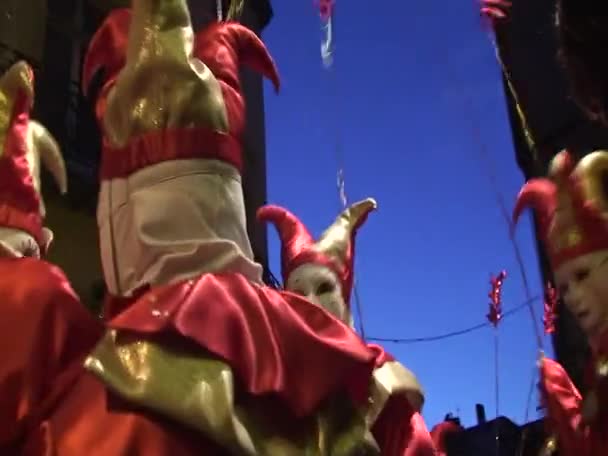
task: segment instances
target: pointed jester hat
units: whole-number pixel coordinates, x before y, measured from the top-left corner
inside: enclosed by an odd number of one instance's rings
[[[82,83],[86,94],[97,71],[104,70],[104,85],[96,100],[96,115],[104,133],[104,149],[102,157],[102,179],[125,177],[143,168],[168,160],[198,158],[215,159],[226,162],[241,170],[243,166],[241,137],[245,123],[245,103],[239,79],[240,66],[247,66],[269,78],[278,91],[280,79],[275,65],[264,44],[253,31],[235,22],[222,22],[212,23],[197,33],[193,32],[186,0],[180,0],[149,5],[150,0],[137,0],[138,9],[116,9],[109,14],[90,42],[85,58]],[[112,103],[124,104],[127,97],[144,97],[133,90],[113,99],[111,94],[122,71],[131,72],[134,78],[143,78],[143,72],[149,70],[146,80],[158,78],[163,67],[165,73],[173,70],[175,78],[184,77],[184,72],[198,75],[198,85],[207,84],[206,101],[199,97],[195,101],[189,97],[172,100],[172,106],[188,104],[189,108],[183,110],[185,117],[178,121],[180,128],[158,128],[157,137],[142,131],[128,139],[130,144],[113,141],[111,131],[123,129],[125,118],[116,118],[109,122],[106,115]],[[145,107],[149,104],[143,98],[136,105],[144,107],[142,112],[132,113],[145,121]],[[196,114],[196,119],[184,118]],[[159,115],[155,110],[150,115]]]
[[[608,151],[596,151],[584,157],[577,165],[569,152],[564,150],[552,160],[548,178],[533,179],[524,184],[517,199],[512,219],[517,222],[525,208],[534,208],[538,217],[541,234],[544,240],[553,268],[557,268],[565,262],[580,256],[608,248],[608,203],[604,187],[608,169]]]
[[[42,227],[45,212],[41,194],[40,175],[40,160],[47,167],[55,179],[62,194],[67,191],[67,178],[65,165],[57,143],[46,129],[36,122],[30,119],[30,111],[33,105],[34,89],[34,75],[30,66],[24,62],[17,62],[0,79],[0,226],[24,231],[34,237],[44,253],[50,241],[50,232]]]
[[[354,252],[356,233],[366,220],[370,212],[377,208],[376,201],[370,198],[353,204],[342,212],[330,227],[329,226],[316,242],[304,225],[294,214],[282,207],[271,205],[263,206],[258,210],[257,217],[259,221],[272,223],[278,232],[281,242],[281,259],[283,280],[285,284],[289,276],[296,268],[304,264],[312,263],[327,267],[336,273],[341,282],[343,296],[347,305],[350,305],[350,295],[353,287],[354,269]]]

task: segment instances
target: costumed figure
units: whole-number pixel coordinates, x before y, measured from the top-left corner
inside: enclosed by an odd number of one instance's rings
[[[353,323],[350,304],[354,275],[354,248],[357,231],[366,220],[370,212],[376,208],[376,202],[370,198],[352,205],[343,211],[316,242],[303,223],[286,208],[270,205],[258,209],[258,220],[272,223],[277,230],[281,241],[281,264],[283,280],[286,290],[305,297],[352,327]],[[376,352],[376,363],[369,395],[371,405],[367,413],[367,422],[383,456],[412,456],[435,455],[434,447],[420,412],[424,401],[423,391],[415,376],[378,345],[368,344]]]
[[[133,0],[132,8],[112,11],[92,40],[83,67],[85,91],[98,68],[105,71],[105,82],[97,97],[96,112],[104,136],[98,218],[104,275],[111,298],[107,301],[105,335],[85,361],[83,370],[62,399],[37,425],[45,439],[29,439],[24,454],[43,454],[103,456],[125,454],[165,455],[236,454],[269,456],[379,454],[366,423],[369,387],[377,356],[348,326],[304,298],[267,287],[260,282],[261,267],[253,261],[246,229],[241,179],[242,159],[241,133],[245,122],[244,101],[239,80],[239,64],[245,64],[279,82],[275,67],[261,40],[247,28],[232,22],[214,23],[194,34],[185,0]]]
[[[52,231],[43,226],[45,213],[41,192],[40,165],[44,164],[54,177],[61,192],[65,193],[67,189],[66,169],[57,143],[44,127],[30,118],[34,95],[33,70],[24,62],[17,62],[0,77],[0,313],[0,454],[20,454],[18,448],[32,431],[31,425],[46,408],[52,407],[74,380],[85,357],[102,335],[101,327],[89,314],[77,297],[60,269],[40,259],[47,251],[53,239]]]
[[[532,179],[524,185],[518,197],[514,215],[515,222],[525,208],[530,207],[536,210],[541,230],[554,273],[557,289],[564,303],[572,313],[587,336],[593,352],[588,379],[589,393],[583,399],[561,366],[557,362],[541,357],[541,384],[544,395],[543,399],[549,423],[556,435],[559,447],[563,454],[602,455],[608,453],[608,228],[608,200],[604,186],[608,168],[608,152],[597,151],[585,156],[577,165],[567,151],[563,151],[552,160],[548,179]]]
[[[464,430],[460,422],[460,419],[449,414],[445,416],[444,421],[436,425],[432,428],[430,433],[437,452],[437,456],[448,456],[448,447],[450,439]]]

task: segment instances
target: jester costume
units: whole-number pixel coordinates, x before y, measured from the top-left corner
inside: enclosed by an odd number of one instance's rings
[[[524,185],[518,197],[514,215],[516,222],[525,207],[535,208],[540,224],[540,228],[558,284],[562,283],[562,298],[575,315],[588,336],[593,352],[587,381],[590,391],[583,399],[562,367],[554,361],[541,357],[541,382],[547,414],[547,421],[556,438],[549,446],[557,444],[565,454],[570,454],[599,456],[608,453],[608,337],[606,311],[608,304],[608,295],[605,278],[608,249],[608,225],[606,218],[608,208],[603,181],[608,170],[608,152],[597,151],[585,156],[577,165],[566,150],[554,157],[548,179],[533,179]]]
[[[194,34],[185,1],[134,0],[132,9],[111,12],[91,43],[84,67],[85,89],[96,70],[103,69],[106,81],[97,98],[96,110],[104,138],[98,218],[105,280],[111,295],[107,302],[105,332],[99,343],[77,367],[59,397],[30,420],[23,439],[15,443],[22,454],[92,455],[127,454],[165,455],[170,454],[323,455],[380,454],[368,425],[369,387],[379,356],[346,325],[304,298],[265,287],[260,281],[261,269],[253,260],[245,228],[243,196],[240,181],[242,162],[240,137],[244,124],[244,103],[238,76],[239,64],[245,64],[269,76],[278,87],[277,71],[263,44],[251,31],[235,23],[216,23]]]
[[[11,67],[0,79],[0,307],[2,314],[0,321],[0,454],[18,454],[19,445],[37,431],[36,423],[45,410],[53,407],[67,387],[72,384],[85,357],[102,335],[101,328],[81,304],[61,270],[39,258],[46,253],[52,240],[52,232],[43,225],[45,212],[40,189],[40,163],[46,164],[56,180],[60,191],[65,192],[67,188],[66,170],[57,144],[45,128],[30,118],[30,112],[33,102],[33,71],[25,62],[19,62]]]
[[[305,226],[293,213],[282,207],[269,205],[259,209],[257,219],[274,224],[281,241],[281,255],[282,275],[287,290],[306,295],[311,300],[351,325],[350,299],[353,287],[354,273],[354,250],[356,233],[376,206],[375,200],[368,199],[352,205],[341,213],[316,242]],[[434,446],[420,412],[424,401],[423,391],[414,375],[377,344],[367,344],[375,354],[375,366],[369,391],[369,401],[374,406],[369,408],[366,420],[383,456],[431,456],[435,454]]]

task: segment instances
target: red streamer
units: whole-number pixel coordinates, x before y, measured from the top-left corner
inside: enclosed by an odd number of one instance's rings
[[[333,13],[334,5],[334,0],[319,0],[317,2],[316,1],[320,16],[323,21],[328,21],[331,17]]]
[[[493,23],[497,21],[506,20],[509,16],[509,11],[512,5],[510,1],[506,0],[481,0],[481,6],[480,11],[482,15],[487,18]]]
[[[496,328],[503,316],[502,307],[502,287],[507,274],[503,269],[497,276],[492,276],[490,282],[491,286],[491,290],[488,295],[490,299],[489,307],[489,311],[486,316],[489,322]]]
[[[558,294],[556,289],[548,282],[545,295],[544,308],[543,322],[545,334],[551,334],[555,332],[555,321],[557,316],[557,312]]]

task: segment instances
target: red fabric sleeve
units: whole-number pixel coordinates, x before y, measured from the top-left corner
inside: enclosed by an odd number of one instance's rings
[[[433,442],[422,417],[419,413],[414,413],[407,399],[403,396],[395,396],[390,398],[372,429],[373,435],[380,447],[382,456],[432,456],[436,454]]]
[[[581,408],[582,397],[561,365],[555,361],[544,357],[541,366],[541,388],[544,404],[547,410],[548,425],[551,431],[557,433],[560,449],[566,454],[587,454],[585,448],[587,444],[587,440],[581,430],[581,423],[582,419]]]
[[[63,274],[59,269],[40,260],[27,258],[23,259],[0,259],[0,308],[2,313],[0,323],[0,446],[19,438],[27,422],[53,391],[57,377],[70,366],[82,359],[94,345],[102,334],[101,324],[94,319],[82,305]]]

